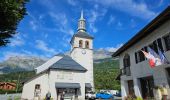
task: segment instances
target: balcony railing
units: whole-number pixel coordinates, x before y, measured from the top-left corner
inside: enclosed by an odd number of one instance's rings
[[[125,68],[121,69],[121,75],[125,75],[130,76],[131,74],[130,67],[123,67]]]

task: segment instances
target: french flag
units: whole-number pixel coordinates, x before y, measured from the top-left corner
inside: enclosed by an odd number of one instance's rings
[[[151,68],[155,67],[155,57],[149,53],[145,52],[146,51],[141,50],[146,58],[149,60],[149,64]]]
[[[149,61],[149,64],[151,68],[155,68],[154,67],[162,64],[160,57],[156,52],[149,47],[148,48],[148,53],[144,51],[142,51],[145,56]]]
[[[166,57],[160,49],[158,49],[158,53],[160,57],[162,64],[170,64],[170,63]]]

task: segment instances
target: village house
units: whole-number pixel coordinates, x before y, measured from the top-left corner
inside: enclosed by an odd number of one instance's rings
[[[24,83],[22,94],[22,99],[37,99],[41,100],[45,98],[47,93],[50,93],[51,97],[54,100],[61,100],[61,98],[63,98],[69,100],[85,100],[85,92],[94,89],[93,76],[93,37],[89,35],[86,31],[85,23],[85,19],[83,17],[83,12],[81,12],[81,17],[78,22],[78,28],[77,33],[74,34],[71,40],[71,47],[70,56],[62,54],[55,55],[55,56],[50,59],[42,65],[36,68],[36,75],[32,78],[28,80]]]
[[[154,97],[153,90],[154,86],[161,86],[165,83],[167,90],[168,88],[168,99],[170,99],[170,64],[164,64],[151,68],[148,61],[144,55],[141,50],[148,52],[148,47],[152,48],[157,54],[159,48],[164,54],[169,61],[170,61],[170,6],[167,7],[167,8],[154,19],[140,31],[126,43],[111,56],[115,57],[119,57],[120,66],[121,72],[120,78],[121,82],[121,90],[122,96],[123,98],[129,95],[133,95],[134,94],[139,97],[146,98],[150,97]]]
[[[12,82],[0,82],[0,90],[15,90],[16,88],[16,83]]]

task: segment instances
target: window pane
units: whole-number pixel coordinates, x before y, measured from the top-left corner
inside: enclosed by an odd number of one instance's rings
[[[164,52],[161,39],[160,37],[159,39],[157,39],[159,49],[163,52]]]
[[[166,50],[170,50],[170,36],[169,35],[165,37],[164,38],[166,49]]]
[[[137,53],[135,51],[135,57],[136,65],[138,62],[137,57]]]
[[[144,53],[143,55],[142,51],[139,51],[140,62],[145,60]]]
[[[158,52],[157,44],[156,40],[153,42],[153,49],[157,54]]]
[[[145,45],[144,50],[146,52],[148,52],[147,47]]]

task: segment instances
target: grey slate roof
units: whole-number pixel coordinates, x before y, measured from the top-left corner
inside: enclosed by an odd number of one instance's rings
[[[87,71],[87,69],[86,69],[74,60],[69,56],[63,56],[63,58],[62,58],[58,61],[49,67],[51,69],[55,69],[68,70],[82,71]]]
[[[93,37],[86,32],[84,32],[78,31],[75,35],[74,33],[74,37],[80,37],[84,38],[93,39]]]
[[[56,54],[56,56],[61,56],[61,57],[65,56],[65,55],[61,53],[57,53],[59,54]]]
[[[81,88],[80,84],[78,83],[66,83],[60,82],[56,82],[55,85],[56,88]]]

